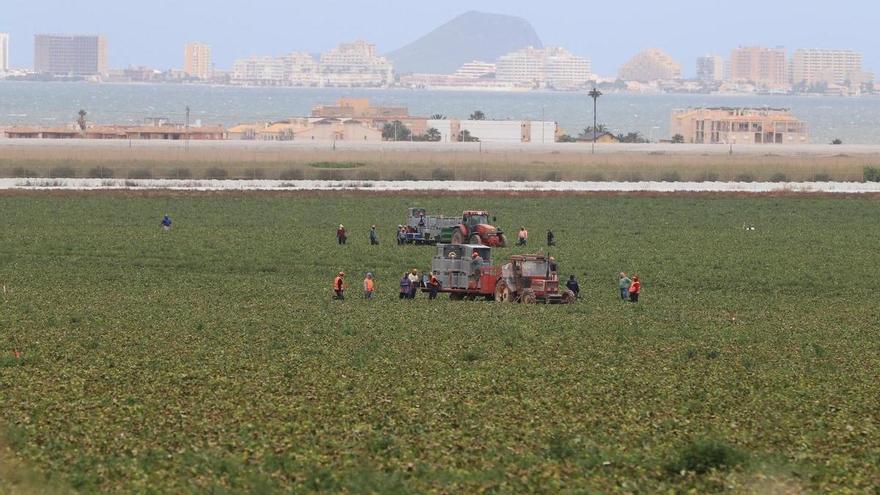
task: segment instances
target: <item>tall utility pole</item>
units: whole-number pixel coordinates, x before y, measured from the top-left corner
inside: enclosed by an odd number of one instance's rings
[[[592,148],[591,153],[595,155],[595,145],[597,137],[597,101],[600,96],[602,96],[602,92],[593,87],[591,91],[587,94],[593,99],[594,105],[594,120],[593,133]]]

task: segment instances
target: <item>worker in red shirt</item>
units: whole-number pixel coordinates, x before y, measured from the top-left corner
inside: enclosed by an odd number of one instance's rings
[[[632,278],[632,282],[629,288],[629,301],[633,303],[637,303],[639,299],[640,289],[640,280],[638,275],[634,275]]]
[[[345,272],[340,271],[335,279],[333,284],[333,288],[335,295],[333,299],[336,300],[344,300],[344,292],[345,288],[344,281]]]

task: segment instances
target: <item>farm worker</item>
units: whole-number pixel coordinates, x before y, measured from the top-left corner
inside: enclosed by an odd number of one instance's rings
[[[627,301],[629,297],[629,291],[632,281],[627,277],[626,273],[622,272],[619,275],[619,287],[620,297],[622,301]]]
[[[477,251],[473,251],[471,263],[472,277],[475,282],[474,288],[479,288],[480,284],[481,270],[483,264],[483,260]]]
[[[344,288],[345,290],[344,281],[344,272],[340,271],[334,281],[333,288],[335,294],[334,299],[337,300],[344,300]]]
[[[405,228],[401,225],[398,225],[397,237],[397,241],[398,245],[402,245],[406,244],[406,232]]]
[[[632,278],[632,282],[629,288],[629,301],[633,303],[637,303],[639,299],[640,289],[640,281],[638,275],[634,275]]]
[[[551,275],[557,275],[558,265],[554,257],[550,256],[552,257],[549,257],[549,269],[551,273]]]
[[[430,290],[429,295],[429,300],[435,300],[438,292],[440,288],[440,283],[436,276],[436,272],[432,272],[429,279],[427,286]]]
[[[399,299],[408,299],[410,294],[410,289],[411,285],[408,273],[404,273],[403,277],[401,278],[399,283],[400,287]]]
[[[347,233],[345,227],[344,229],[344,225],[340,224],[336,232],[337,239],[339,245],[343,245],[346,244],[347,238]]]
[[[169,215],[165,214],[161,222],[161,226],[163,230],[170,230],[172,225],[172,221]]]
[[[375,289],[375,285],[372,273],[367,273],[365,278],[363,282],[364,296],[365,299],[370,300],[373,298],[374,291]]]
[[[555,236],[552,230],[548,230],[547,233],[547,245],[548,247],[552,247],[556,245],[555,238]]]
[[[410,284],[410,290],[409,299],[415,299],[417,291],[419,287],[420,283],[420,278],[416,269],[412,269],[412,270],[408,277]]]
[[[418,225],[420,228],[424,228],[426,225],[424,215],[424,213],[420,213],[420,216],[419,220]]]
[[[521,227],[521,228],[518,233],[518,238],[517,245],[520,246],[524,246],[527,244],[528,236],[528,231],[524,228],[526,227]]]
[[[570,275],[570,277],[566,284],[567,289],[572,291],[574,293],[576,298],[579,298],[579,289],[580,291],[579,285],[574,275]]]
[[[369,236],[370,244],[373,245],[377,245],[379,244],[378,235],[376,229],[376,225],[372,225],[370,230],[369,232]]]

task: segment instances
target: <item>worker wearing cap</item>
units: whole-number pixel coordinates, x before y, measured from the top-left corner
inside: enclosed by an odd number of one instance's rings
[[[337,239],[339,245],[343,245],[346,244],[347,238],[347,234],[346,229],[345,229],[343,224],[340,224],[336,232]]]
[[[415,299],[418,289],[420,285],[420,278],[418,274],[418,269],[413,268],[410,273],[407,277],[410,283],[410,290],[409,299]]]
[[[340,271],[334,281],[333,286],[334,294],[335,292],[334,300],[344,300],[344,288],[345,290],[344,280],[345,272]]]

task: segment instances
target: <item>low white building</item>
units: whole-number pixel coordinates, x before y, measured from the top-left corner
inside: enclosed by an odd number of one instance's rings
[[[555,142],[559,125],[555,122],[508,120],[504,121],[494,120],[469,120],[445,119],[443,120],[428,120],[427,127],[437,129],[441,135],[441,142],[458,142],[462,140],[462,134],[466,131],[472,137],[484,143],[527,143],[538,144]]]

